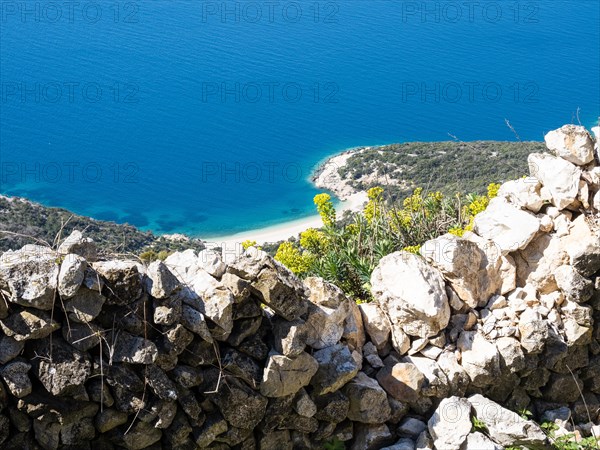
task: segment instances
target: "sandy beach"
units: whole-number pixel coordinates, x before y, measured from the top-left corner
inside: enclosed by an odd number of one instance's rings
[[[315,215],[307,218],[290,221],[285,223],[259,229],[247,231],[231,235],[207,239],[206,244],[208,248],[222,247],[222,255],[225,260],[230,260],[240,254],[243,250],[241,243],[247,240],[253,240],[260,244],[277,242],[297,235],[309,228],[321,228],[323,224],[319,215]],[[365,192],[358,192],[347,196],[347,199],[338,204],[337,211],[340,216],[346,211],[360,211],[367,200],[367,196]]]
[[[208,248],[221,247],[223,260],[231,260],[243,252],[242,242],[249,240],[256,241],[259,245],[286,240],[293,236],[297,237],[302,232],[309,228],[321,228],[323,224],[319,214],[305,218],[291,221],[276,225],[248,231],[206,239],[205,242]],[[323,162],[311,177],[311,181],[319,188],[329,191],[341,201],[336,208],[339,217],[346,211],[361,211],[367,199],[366,192],[356,190],[338,175],[338,169],[343,166],[351,155],[368,147],[358,147],[332,156]]]

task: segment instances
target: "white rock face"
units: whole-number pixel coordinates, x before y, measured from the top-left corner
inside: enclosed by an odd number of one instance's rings
[[[552,197],[552,201],[555,206],[561,210],[573,203],[576,199],[579,192],[579,182],[581,174],[581,169],[566,160],[547,154],[534,153],[529,155],[528,160],[529,168],[531,176],[537,178],[548,191]]]
[[[310,301],[315,304],[334,309],[338,308],[342,303],[346,302],[347,298],[343,291],[338,287],[318,277],[309,277],[304,279],[304,283],[309,290],[308,296]]]
[[[436,361],[425,357],[415,356],[407,356],[402,359],[403,362],[407,362],[415,365],[420,372],[424,375],[426,382],[422,390],[422,395],[429,397],[443,398],[447,396],[450,390],[448,380],[445,373]]]
[[[437,359],[438,364],[445,373],[449,383],[450,393],[463,396],[470,380],[469,376],[463,368],[458,362],[456,355],[452,352],[444,351]]]
[[[478,432],[475,432],[468,435],[460,450],[502,450],[503,447],[495,443],[482,433]]]
[[[540,427],[532,421],[523,419],[517,414],[484,397],[478,393],[467,398],[475,411],[476,417],[485,423],[490,437],[499,443],[504,446],[518,445],[522,445],[529,448],[546,448],[547,441],[547,437]]]
[[[317,361],[304,351],[301,354],[293,358],[272,353],[264,370],[262,382],[260,386],[261,394],[270,397],[282,397],[296,393],[303,387],[308,385],[313,375],[317,372],[318,366]]]
[[[499,265],[497,261],[492,262],[493,266],[491,271],[487,270],[490,263],[486,254],[476,243],[450,234],[446,234],[438,238],[428,241],[421,247],[420,252],[428,262],[440,270],[445,279],[449,281],[453,289],[465,303],[471,307],[477,307],[485,303],[492,294],[499,290],[502,283],[498,274]]]
[[[154,261],[147,267],[147,288],[153,297],[160,299],[166,298],[172,294],[175,290],[179,288],[179,281],[171,272],[167,266],[161,261]]]
[[[36,245],[27,245],[16,251],[9,250],[0,255],[0,289],[6,293],[8,301],[24,306],[47,310],[52,309],[54,304],[54,296],[58,278],[59,270],[56,253],[47,247]]]
[[[540,228],[540,220],[531,214],[517,208],[501,198],[493,198],[486,210],[476,216],[474,223],[474,231],[480,236],[490,240],[496,243],[501,254],[505,255],[516,250],[525,248],[538,232]]]
[[[584,276],[590,276],[600,269],[600,227],[591,224],[583,214],[572,221],[572,227],[569,234],[564,240],[564,246],[569,256],[570,264],[580,273]]]
[[[305,323],[305,338],[307,344],[316,349],[320,349],[334,345],[339,341],[343,334],[344,330],[344,323],[350,312],[350,300],[346,299],[335,309],[311,303],[308,309],[308,316]]]
[[[565,242],[555,234],[540,234],[525,249],[513,254],[517,269],[517,282],[520,287],[528,284],[534,286],[541,294],[547,294],[556,291],[558,288],[554,275],[555,270],[562,265],[568,263],[569,259],[565,246]]]
[[[373,272],[371,277],[372,293],[388,316],[392,324],[400,326],[406,334],[423,338],[433,336],[448,325],[450,317],[450,309],[443,279],[439,271],[428,265],[422,257],[406,252],[396,252],[382,258]]]
[[[501,198],[518,207],[529,210],[535,213],[539,212],[544,204],[544,200],[551,200],[542,198],[541,193],[541,183],[535,177],[527,177],[522,179],[508,181],[502,184],[498,192],[497,198]]]
[[[482,387],[492,384],[500,373],[500,356],[496,345],[488,341],[480,334],[474,331],[463,331],[458,340],[457,345],[462,353],[462,359],[461,364],[475,386]]]
[[[525,357],[519,341],[512,337],[501,337],[496,341],[496,345],[503,361],[504,361],[506,366],[511,372],[515,373],[521,370],[525,367]]]
[[[58,254],[65,255],[71,253],[81,256],[89,262],[95,261],[97,256],[97,250],[94,241],[90,238],[84,237],[80,231],[74,230],[61,244],[58,249]]]
[[[438,449],[457,449],[465,441],[471,430],[472,426],[470,418],[471,405],[467,399],[453,396],[442,400],[431,417],[428,422],[428,427],[430,434],[434,441],[434,447]]]
[[[591,162],[594,158],[594,143],[591,135],[583,126],[565,125],[560,128],[547,133],[545,137],[545,142],[548,149],[558,156],[576,165],[585,165]]]
[[[74,254],[67,254],[61,264],[58,280],[58,291],[62,298],[66,299],[74,296],[82,284],[84,280],[87,263],[81,256]]]
[[[359,305],[358,305],[361,311],[364,327],[366,332],[369,336],[372,342],[378,349],[382,349],[389,342],[391,330],[391,325],[388,318],[383,312],[377,303],[364,303]]]
[[[216,278],[221,278],[225,272],[226,268],[225,264],[222,260],[220,254],[214,251],[210,250],[203,250],[199,252],[197,260],[199,266],[211,275]]]

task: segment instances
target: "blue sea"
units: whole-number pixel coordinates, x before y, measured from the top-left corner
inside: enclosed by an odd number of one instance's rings
[[[369,0],[253,2],[185,0],[101,1],[4,1],[0,2],[0,193],[23,196],[47,205],[67,208],[83,215],[130,224],[159,233],[183,232],[207,238],[280,223],[314,214],[312,198],[318,191],[309,183],[310,172],[326,157],[350,147],[412,141],[467,140],[541,140],[546,132],[569,122],[596,125],[600,114],[600,4],[599,0],[479,1],[417,1]]]

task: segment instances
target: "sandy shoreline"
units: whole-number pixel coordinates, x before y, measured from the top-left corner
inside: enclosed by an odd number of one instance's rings
[[[294,220],[275,225],[233,234],[204,239],[208,248],[221,247],[224,259],[230,259],[243,252],[241,243],[248,240],[255,241],[259,244],[272,243],[288,239],[293,236],[297,237],[302,232],[309,228],[321,228],[323,225],[319,214],[305,218]],[[342,202],[337,205],[338,217],[346,211],[360,211],[367,200],[367,192],[357,191],[342,180],[337,172],[339,168],[344,166],[351,155],[370,147],[357,147],[333,155],[326,159],[310,177],[311,182],[317,187],[329,191]]]
[[[323,225],[319,215],[315,215],[307,218],[295,220],[276,225],[220,237],[216,237],[205,240],[208,248],[221,247],[223,250],[223,256],[233,253],[238,254],[240,251],[241,243],[247,240],[252,240],[260,244],[277,242],[295,236],[309,228],[321,228]],[[348,196],[346,200],[342,201],[338,206],[337,210],[339,215],[346,211],[354,211],[361,210],[365,201],[367,201],[366,193],[360,192]]]

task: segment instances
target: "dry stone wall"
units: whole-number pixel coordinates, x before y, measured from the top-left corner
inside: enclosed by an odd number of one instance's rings
[[[383,258],[370,279],[375,302],[357,305],[334,286],[318,278],[299,279],[265,253],[253,248],[227,266],[215,252],[181,251],[148,266],[129,260],[98,260],[94,243],[76,231],[56,250],[34,245],[0,255],[0,447],[4,449],[320,449],[337,442],[352,450],[497,449],[512,445],[548,449],[549,440],[538,424],[514,412],[529,409],[537,420],[555,421],[559,433],[600,434],[600,193],[600,172],[597,144],[582,127],[566,126],[547,135],[548,154],[530,155],[531,177],[505,183],[486,211],[476,217],[474,231],[461,237],[445,235],[424,244],[420,256],[399,251]],[[473,416],[486,425],[485,430],[472,431]]]

